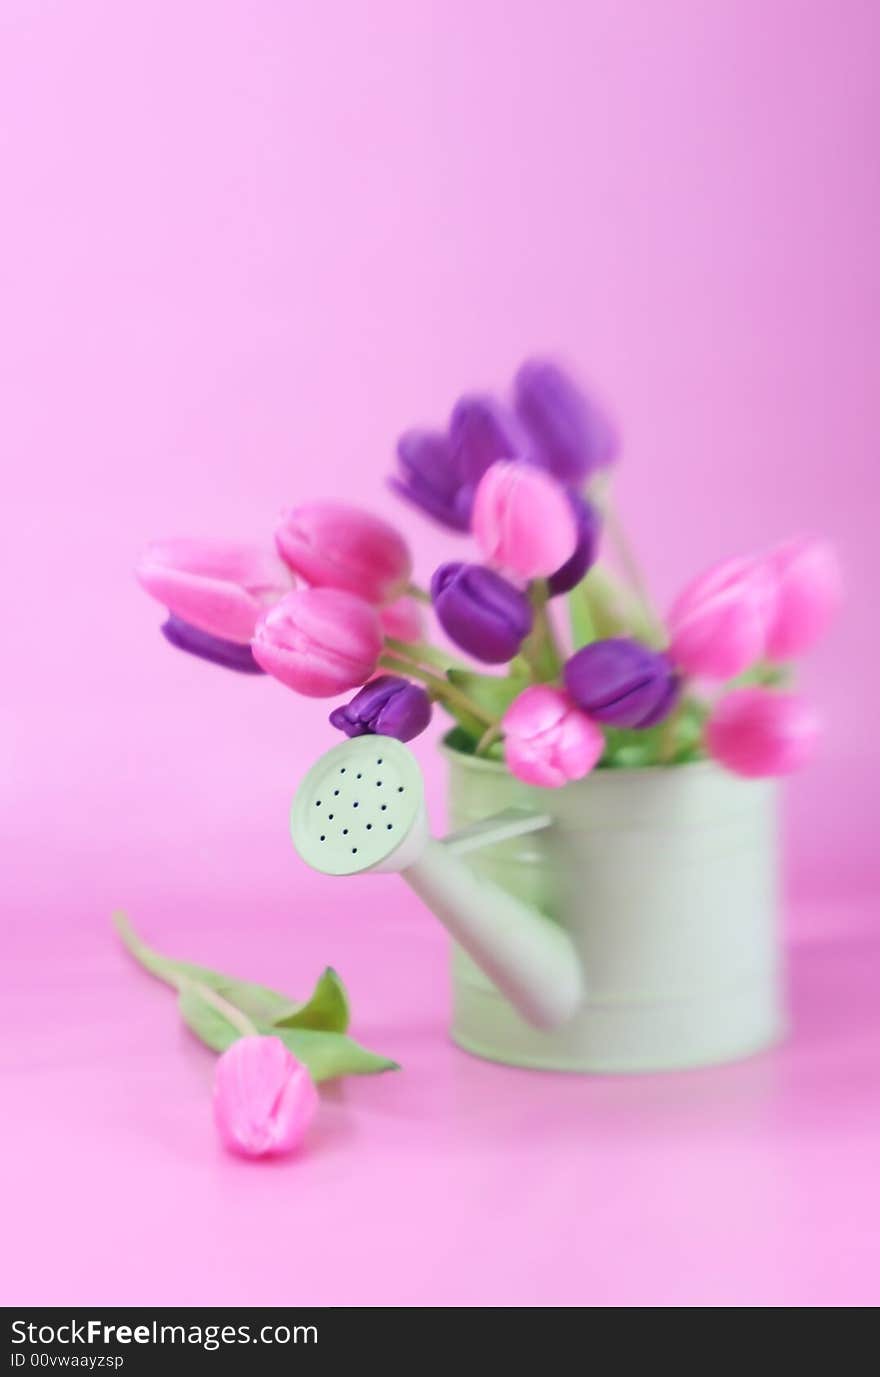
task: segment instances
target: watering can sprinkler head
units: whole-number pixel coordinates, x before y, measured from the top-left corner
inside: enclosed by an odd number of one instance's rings
[[[332,747],[307,773],[292,804],[291,829],[294,845],[305,863],[324,874],[340,876],[369,872],[397,872],[423,900],[461,946],[529,1023],[546,1028],[558,1027],[571,1017],[583,998],[581,962],[568,934],[555,922],[471,870],[459,857],[465,852],[551,825],[550,817],[513,809],[439,842],[429,835],[421,771],[412,753],[396,739],[367,734]]]

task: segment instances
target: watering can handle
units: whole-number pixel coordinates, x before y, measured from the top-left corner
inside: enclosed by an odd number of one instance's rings
[[[525,809],[512,807],[449,834],[441,843],[446,850],[455,855],[462,855],[533,832],[543,830],[552,825],[553,819],[550,815],[531,812]]]

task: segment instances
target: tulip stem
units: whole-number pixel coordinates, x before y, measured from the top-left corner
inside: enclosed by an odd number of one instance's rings
[[[433,696],[447,704],[450,709],[457,708],[486,726],[492,725],[494,720],[487,712],[465,693],[447,680],[419,666],[388,654],[380,657],[379,666],[421,681],[430,689]]]
[[[406,594],[415,600],[430,605],[431,603],[431,597],[428,591],[414,583],[410,583],[407,587]]]
[[[494,722],[488,727],[479,740],[475,748],[475,755],[480,756],[485,755],[493,744],[501,737],[503,729],[500,720]]]
[[[609,537],[621,567],[640,606],[649,640],[655,647],[660,648],[667,643],[666,630],[654,609],[645,578],[632,546],[626,534],[611,497],[609,488],[605,487],[598,498],[599,503]]]
[[[411,660],[415,663],[433,665],[445,671],[450,668],[470,671],[470,666],[426,642],[406,642],[390,637],[385,637],[385,645],[392,654]]]
[[[534,681],[540,683],[552,682],[558,677],[561,667],[561,660],[547,606],[549,595],[548,587],[545,579],[533,582],[529,592],[534,612],[533,630],[524,643],[521,652],[529,665]]]
[[[685,695],[687,688],[687,680],[683,678],[681,682],[678,701],[662,726],[660,732],[657,757],[659,765],[668,766],[672,763],[677,743],[677,729],[686,705]]]
[[[186,989],[195,990],[202,1000],[216,1010],[227,1022],[244,1036],[258,1035],[258,1029],[243,1012],[207,985],[182,972],[141,940],[125,914],[117,911],[113,916],[113,922],[123,943],[134,958],[152,974],[179,991]]]

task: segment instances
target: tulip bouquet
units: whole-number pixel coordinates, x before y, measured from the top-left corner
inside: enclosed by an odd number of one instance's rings
[[[424,591],[413,583],[411,551],[402,535],[386,521],[339,502],[302,502],[283,514],[272,549],[179,538],[151,545],[137,568],[141,584],[169,611],[162,633],[178,649],[238,672],[271,675],[293,691],[311,697],[344,698],[328,716],[332,727],[350,736],[374,733],[409,741],[427,728],[436,704],[453,719],[452,747],[503,761],[514,775],[533,786],[558,787],[595,769],[680,765],[707,755],[745,777],[785,774],[807,761],[818,733],[816,713],[792,687],[792,661],[809,649],[826,625],[840,598],[840,578],[833,550],[822,540],[797,538],[767,553],[728,561],[699,576],[675,600],[664,622],[656,613],[612,505],[608,475],[619,448],[617,433],[598,404],[553,363],[529,360],[516,375],[509,403],[474,394],[459,399],[444,430],[411,429],[400,437],[391,489],[412,507],[471,545],[470,556],[441,563]],[[465,662],[425,635],[426,605],[452,646],[471,658]],[[603,536],[614,559],[614,570],[598,559]]]

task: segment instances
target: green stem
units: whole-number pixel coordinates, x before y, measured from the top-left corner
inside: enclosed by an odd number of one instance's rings
[[[501,737],[503,731],[500,720],[494,722],[488,727],[479,740],[475,748],[475,755],[480,756],[485,755],[493,744]]]
[[[174,969],[172,964],[144,943],[138,936],[126,915],[120,911],[113,914],[113,922],[123,943],[134,958],[152,974],[179,991],[186,989],[196,990],[202,1000],[213,1008],[244,1036],[256,1035],[259,1031],[249,1018],[239,1009],[208,986]]]
[[[523,645],[521,652],[529,664],[535,682],[551,682],[558,677],[561,667],[561,659],[547,608],[549,594],[546,580],[539,580],[534,582],[530,590],[530,597],[534,612],[533,630]]]
[[[431,604],[431,598],[429,592],[418,585],[411,582],[407,587],[406,594],[416,600],[429,605]]]
[[[411,660],[415,663],[433,665],[444,670],[454,668],[469,671],[471,667],[464,662],[425,642],[406,642],[390,637],[385,637],[385,644],[389,651],[397,656]]]
[[[466,694],[447,680],[421,667],[390,655],[382,655],[379,660],[379,665],[400,674],[419,680],[427,686],[436,698],[446,702],[452,710],[456,706],[463,712],[487,726],[492,724],[494,720],[489,714]]]

